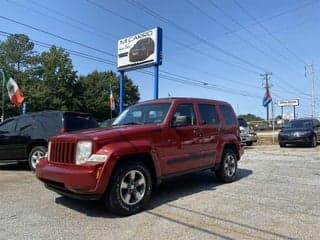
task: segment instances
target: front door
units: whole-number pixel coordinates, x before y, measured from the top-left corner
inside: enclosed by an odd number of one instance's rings
[[[167,175],[171,173],[183,172],[203,166],[203,156],[201,152],[201,145],[199,127],[196,117],[193,104],[189,103],[185,104],[186,103],[177,105],[174,115],[171,121],[171,127],[167,130],[166,149],[166,153],[162,156],[164,167],[164,174]]]

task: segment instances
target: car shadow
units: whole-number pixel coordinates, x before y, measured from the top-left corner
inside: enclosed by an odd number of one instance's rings
[[[201,192],[206,191],[212,191],[216,190],[219,186],[225,184],[218,181],[215,176],[210,170],[192,173],[177,177],[171,178],[163,182],[158,186],[154,190],[153,194],[148,205],[145,210],[150,210],[158,207],[162,205],[176,200],[180,198]],[[74,210],[92,217],[113,218],[117,218],[120,216],[116,216],[107,211],[105,206],[102,201],[91,201],[77,200],[65,197],[60,196],[55,199],[56,203]],[[253,173],[252,170],[239,168],[236,181],[240,181],[242,179],[247,177]]]
[[[17,162],[1,163],[0,161],[0,171],[30,171],[29,164],[28,166],[28,162]]]

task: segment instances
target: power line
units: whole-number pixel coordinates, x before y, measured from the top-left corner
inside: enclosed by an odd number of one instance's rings
[[[36,2],[32,0],[29,0],[28,3],[33,5],[46,11],[39,11],[23,4],[19,2],[11,0],[7,2],[11,2],[19,6],[28,10],[28,11],[32,11],[40,15],[53,19],[58,22],[65,24],[74,28],[97,36],[104,39],[107,38],[114,40],[116,39],[116,37],[110,33],[106,34],[106,33],[100,30],[94,30],[94,27],[87,24],[87,23],[78,20],[69,16],[65,15],[62,13],[46,6],[42,4]],[[54,17],[47,14],[48,12],[52,12],[58,16],[61,18]],[[78,26],[70,23],[70,22],[65,21],[60,17],[62,17],[77,24],[78,24]]]
[[[249,17],[255,22],[271,37],[280,45],[284,48],[300,62],[304,64],[305,64],[305,61],[290,49],[278,38],[266,27],[255,17],[251,14],[250,14],[248,10],[243,7],[237,0],[233,0],[234,3]]]
[[[205,44],[213,49],[215,49],[227,56],[237,60],[243,63],[256,69],[258,69],[264,71],[264,68],[253,63],[247,60],[237,56],[214,44],[210,42],[198,35],[182,27],[171,20],[168,19],[162,16],[156,12],[147,7],[143,4],[134,0],[129,1],[129,0],[126,1],[131,4],[133,6],[141,10],[147,14],[153,17],[158,19],[163,22],[169,24],[185,34],[189,35],[196,39],[200,42]]]
[[[238,64],[232,63],[225,60],[209,54],[205,52],[200,49],[195,48],[190,45],[187,44],[176,40],[176,39],[168,37],[169,36],[164,36],[165,39],[167,39],[172,42],[179,46],[182,46],[189,50],[206,57],[217,62],[226,64],[226,65],[235,67],[244,71],[249,72],[256,74],[260,74],[259,73],[258,71],[254,71]],[[125,17],[107,8],[100,4],[94,2],[90,0],[86,0],[88,3],[98,8],[122,19],[132,24],[144,29],[147,29],[148,27],[139,23],[136,21],[127,17]]]
[[[105,51],[95,48],[79,42],[72,40],[66,38],[56,34],[49,32],[33,26],[26,24],[10,18],[0,15],[0,19],[1,18],[10,22],[12,22],[29,28],[42,33],[49,35],[54,37],[80,46],[83,47],[108,55],[113,57],[117,57],[115,55]]]
[[[234,95],[238,95],[253,98],[257,98],[257,96],[252,95],[248,93],[239,92],[238,90],[227,88],[197,80],[187,77],[175,74],[168,72],[164,72],[165,74],[161,73],[159,76],[164,79],[171,81],[177,82],[188,85],[195,86],[211,90],[222,92],[228,92]],[[77,56],[90,60],[108,64],[113,66],[117,66],[116,62],[108,60],[94,56],[84,53],[77,51],[64,48],[63,48],[71,54]],[[52,45],[44,42],[31,39],[30,40],[34,42],[38,45],[43,47],[50,48]],[[139,70],[137,71],[144,74],[153,75],[153,72],[144,70]],[[3,32],[5,31],[0,31],[0,35],[7,36],[13,35],[11,33]]]

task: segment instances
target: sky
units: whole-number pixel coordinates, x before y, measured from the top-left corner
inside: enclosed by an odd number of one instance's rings
[[[36,43],[35,48],[37,52],[47,51],[50,44],[62,47],[69,51],[75,70],[81,75],[86,75],[95,70],[102,71],[117,71],[117,40],[157,27],[163,29],[163,60],[159,70],[159,97],[197,97],[221,100],[231,103],[237,114],[254,114],[266,119],[266,108],[261,105],[265,92],[263,75],[269,74],[270,91],[273,101],[274,116],[280,115],[281,111],[276,102],[282,100],[298,99],[300,104],[296,108],[297,117],[311,116],[313,112],[320,117],[320,0],[170,0],[111,0],[107,1],[97,0],[0,0],[1,5],[0,22],[0,41],[6,40],[7,34],[22,33],[28,35],[30,39]],[[141,101],[154,98],[153,67],[140,71],[129,71],[125,73],[139,88]],[[284,113],[294,112],[292,107],[284,107]],[[272,116],[270,103],[270,117]]]

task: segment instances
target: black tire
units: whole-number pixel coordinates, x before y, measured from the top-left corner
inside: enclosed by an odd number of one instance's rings
[[[151,175],[149,169],[141,162],[133,161],[131,162],[127,162],[124,164],[119,165],[113,175],[108,187],[108,189],[103,199],[108,209],[113,213],[118,215],[125,216],[131,215],[138,212],[144,208],[150,197],[152,192],[152,180]]]
[[[246,142],[247,147],[248,146],[252,146],[253,142],[251,140],[250,142]]]
[[[312,140],[310,146],[312,147],[316,147],[317,145],[317,137],[314,135],[312,138]]]
[[[286,144],[282,143],[279,143],[279,145],[281,148],[286,147]]]
[[[227,183],[234,181],[236,179],[237,167],[237,159],[235,154],[233,150],[229,149],[225,149],[223,153],[221,162],[219,168],[216,170],[215,171],[216,177],[221,181]]]
[[[30,152],[28,158],[29,168],[33,171],[35,171],[36,165],[37,165],[40,158],[45,156],[46,152],[47,152],[47,148],[42,146],[35,146]]]

